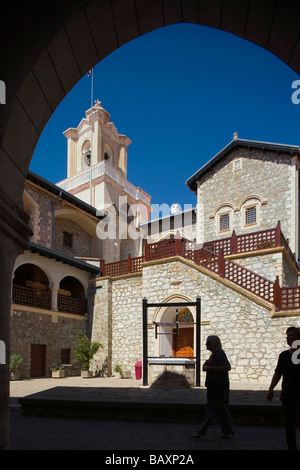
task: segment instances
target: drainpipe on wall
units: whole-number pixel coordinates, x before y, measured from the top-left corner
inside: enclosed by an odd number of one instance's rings
[[[53,249],[54,243],[54,221],[55,207],[56,203],[61,196],[62,194],[62,190],[60,190],[60,192],[58,196],[56,198],[52,203],[52,220],[51,237],[51,249]]]

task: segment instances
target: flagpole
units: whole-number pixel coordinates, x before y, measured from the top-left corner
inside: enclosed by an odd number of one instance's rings
[[[91,147],[90,166],[90,205],[93,206],[93,201],[92,180],[92,164],[93,158],[92,160],[93,150],[93,67],[90,72],[91,72]]]

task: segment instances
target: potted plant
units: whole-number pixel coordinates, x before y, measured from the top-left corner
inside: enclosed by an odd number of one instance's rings
[[[97,353],[99,349],[103,347],[100,343],[89,340],[87,336],[83,333],[78,333],[78,340],[76,346],[74,350],[74,356],[81,364],[81,377],[90,377],[92,374],[90,370],[90,362],[95,354]]]
[[[21,356],[18,354],[12,354],[10,358],[10,374],[11,380],[19,380],[20,378],[20,374],[19,369],[20,365],[23,360]]]
[[[121,366],[117,364],[114,369],[117,378],[122,378],[122,368]]]
[[[65,373],[62,366],[54,365],[50,368],[50,369],[53,378],[61,378],[65,377]]]

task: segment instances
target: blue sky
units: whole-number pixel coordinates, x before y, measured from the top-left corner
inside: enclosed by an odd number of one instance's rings
[[[300,106],[292,103],[292,82],[298,79],[298,75],[274,55],[255,45],[228,33],[210,28],[191,24],[182,24],[165,27],[143,36],[121,47],[94,67],[94,100],[99,99],[110,115],[120,134],[126,134],[132,142],[128,149],[128,180],[151,195],[153,204],[166,204],[179,203],[183,209],[188,204],[196,205],[196,197],[184,183],[188,178],[232,140],[235,130],[240,138],[296,145],[300,145]],[[44,130],[36,148],[29,168],[55,184],[66,177],[67,167],[67,141],[62,132],[70,127],[76,127],[91,104],[91,79],[84,76],[55,111]]]

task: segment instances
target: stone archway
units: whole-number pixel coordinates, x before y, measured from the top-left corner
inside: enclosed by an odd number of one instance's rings
[[[256,0],[81,0],[66,1],[54,0],[42,2],[34,1],[14,3],[6,1],[1,5],[0,36],[1,43],[6,45],[1,56],[1,79],[5,84],[5,104],[0,104],[0,160],[1,164],[0,185],[0,240],[3,252],[0,277],[0,341],[5,342],[9,358],[10,279],[16,257],[26,247],[30,234],[27,217],[23,213],[22,196],[26,175],[34,149],[47,122],[56,108],[70,90],[90,68],[123,44],[155,29],[175,23],[194,23],[221,29],[248,40],[272,52],[298,73],[300,73],[300,26],[299,22],[300,4],[295,0],[270,0],[263,2]],[[0,449],[8,448],[8,404],[9,372],[7,363],[0,366]]]

